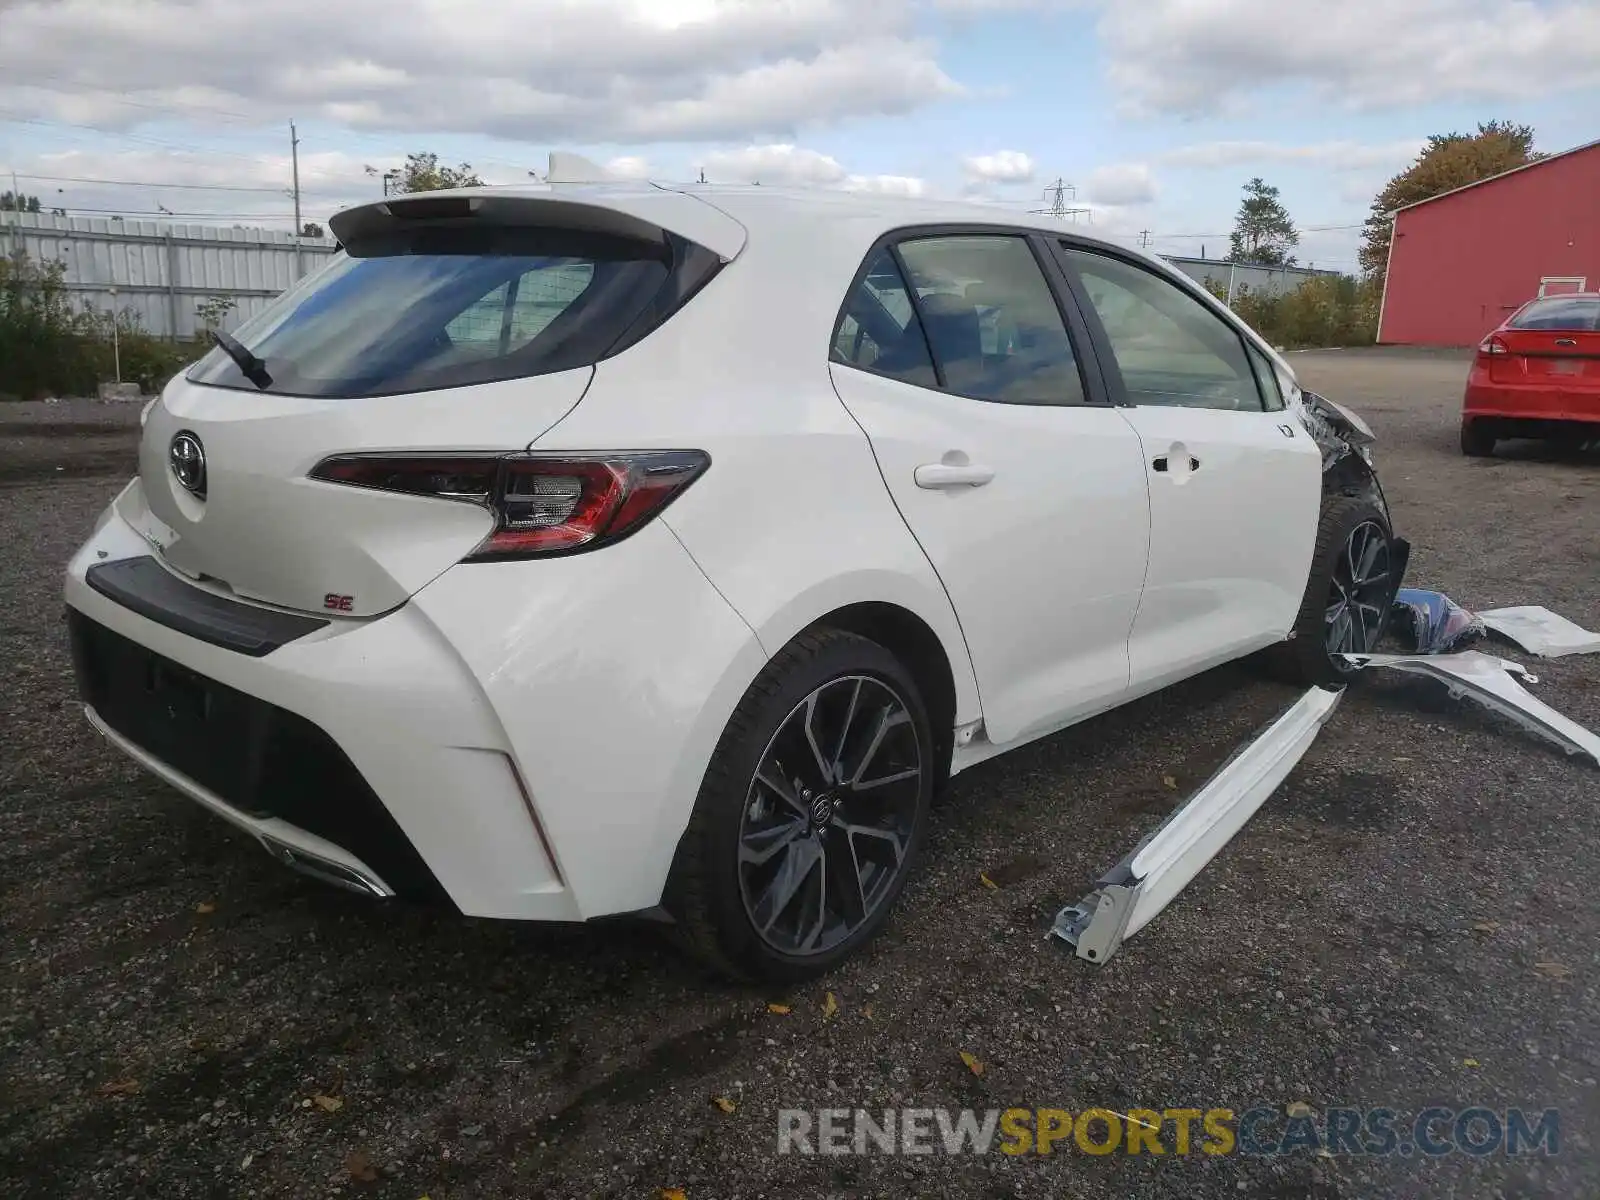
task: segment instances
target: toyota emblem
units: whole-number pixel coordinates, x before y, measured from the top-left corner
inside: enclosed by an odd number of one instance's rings
[[[181,485],[192,494],[203,499],[206,493],[207,473],[204,449],[197,436],[184,430],[173,437],[169,447],[169,460],[173,473]]]

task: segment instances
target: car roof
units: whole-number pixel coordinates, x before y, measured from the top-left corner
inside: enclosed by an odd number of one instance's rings
[[[524,183],[405,194],[345,209],[330,218],[329,227],[341,240],[364,225],[387,223],[390,204],[428,198],[481,197],[499,204],[546,203],[615,214],[626,220],[649,222],[704,245],[727,259],[738,257],[750,237],[769,245],[797,237],[829,239],[828,253],[815,256],[847,272],[855,270],[867,250],[879,239],[901,229],[929,226],[996,226],[1068,237],[1142,262],[1192,292],[1244,330],[1291,377],[1294,369],[1279,351],[1175,266],[1124,238],[1043,213],[1021,211],[995,204],[840,189],[714,184],[658,184],[641,181],[608,180],[601,182]]]
[[[1125,239],[1084,224],[1066,223],[1048,213],[1033,213],[991,203],[896,195],[871,191],[739,184],[655,184],[631,180],[588,183],[524,183],[405,194],[404,200],[450,196],[476,196],[589,205],[648,219],[659,209],[661,227],[676,228],[669,214],[681,215],[682,196],[692,196],[764,237],[805,228],[808,236],[826,235],[831,230],[854,241],[870,231],[869,242],[902,227],[932,225],[997,225],[1065,235],[1130,254],[1170,271],[1170,265]],[[351,214],[383,208],[393,197],[346,209],[329,222],[336,232],[352,224]],[[694,236],[688,229],[675,229],[687,236]]]

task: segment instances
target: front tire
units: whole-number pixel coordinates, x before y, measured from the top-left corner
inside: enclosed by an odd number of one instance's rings
[[[1386,516],[1375,503],[1359,497],[1335,497],[1323,507],[1307,588],[1289,640],[1275,649],[1279,675],[1307,686],[1339,687],[1346,683],[1356,671],[1337,655],[1373,651],[1384,632],[1399,583],[1393,534]]]
[[[882,928],[912,868],[923,837],[935,781],[935,741],[923,700],[911,675],[886,648],[852,633],[822,628],[799,636],[767,665],[739,703],[712,757],[668,884],[666,903],[687,948],[726,976],[792,982],[821,974],[853,954]]]

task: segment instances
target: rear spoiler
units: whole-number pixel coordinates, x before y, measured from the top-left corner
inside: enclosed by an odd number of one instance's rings
[[[344,210],[330,218],[329,227],[340,247],[373,235],[432,222],[537,225],[657,241],[665,231],[704,247],[726,262],[738,256],[748,237],[743,225],[712,205],[682,192],[623,184],[599,185],[589,188],[563,184],[559,191],[518,186],[515,190],[481,187],[398,196]]]

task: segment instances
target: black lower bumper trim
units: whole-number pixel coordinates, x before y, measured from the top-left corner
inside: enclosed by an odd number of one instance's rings
[[[199,640],[254,657],[263,656],[289,642],[330,624],[328,620],[257,607],[210,593],[181,580],[150,555],[94,565],[86,573],[86,582],[92,589],[147,618]]]
[[[439,882],[357,768],[328,734],[307,719],[196,673],[116,633],[69,607],[66,615],[79,694],[109,728],[245,814],[259,818],[275,817],[335,844],[366,864],[400,897],[455,907]]]

